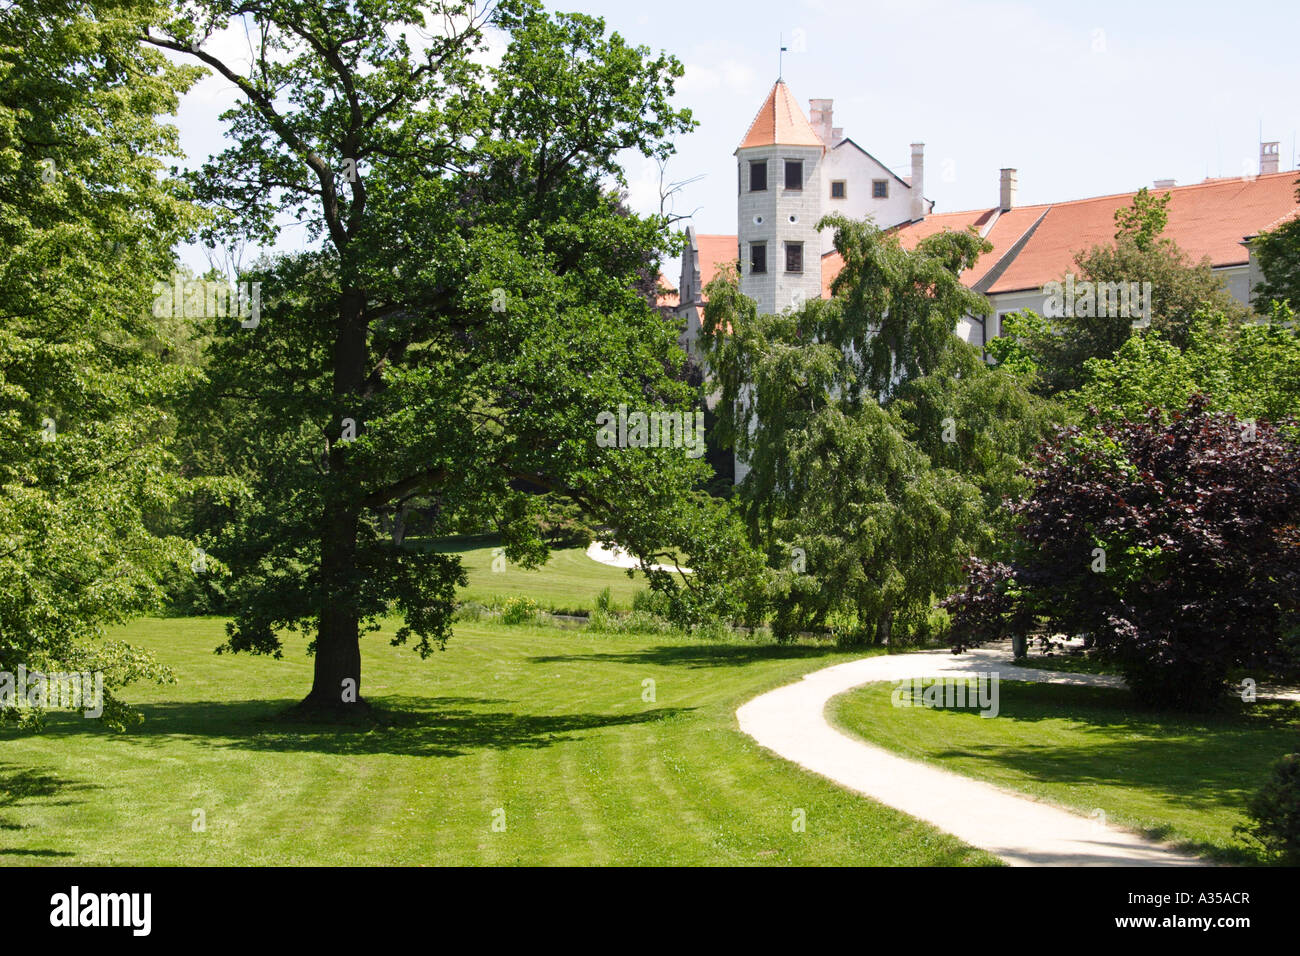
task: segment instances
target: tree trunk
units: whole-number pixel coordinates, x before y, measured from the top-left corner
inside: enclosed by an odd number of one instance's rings
[[[876,637],[877,643],[889,646],[892,629],[892,609],[886,608],[882,610],[878,620]]]
[[[300,709],[322,715],[352,713],[369,708],[361,697],[360,623],[356,608],[356,544],[358,517],[353,511],[327,526],[322,537],[322,580],[324,592],[318,618],[313,685]]]
[[[297,709],[306,715],[325,717],[351,715],[370,710],[361,696],[360,622],[358,605],[357,544],[360,510],[354,499],[360,484],[350,474],[346,443],[336,440],[329,449],[330,468],[322,503],[325,510],[321,540],[321,592],[312,689]],[[334,372],[333,393],[340,408],[333,421],[333,435],[342,435],[342,418],[353,418],[358,436],[362,430],[362,389],[366,367],[367,349],[363,294],[347,290],[340,300],[339,323],[334,346]]]
[[[393,517],[392,522],[393,522],[391,531],[393,544],[398,547],[403,543],[406,531],[407,518],[410,510],[409,505],[402,505]]]

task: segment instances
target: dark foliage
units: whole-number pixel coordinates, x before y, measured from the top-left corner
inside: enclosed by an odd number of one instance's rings
[[[1283,757],[1274,765],[1270,779],[1247,803],[1246,811],[1252,823],[1237,830],[1263,846],[1268,854],[1281,864],[1293,866],[1300,865],[1300,753],[1292,753]]]
[[[1032,494],[1009,506],[1017,531],[1009,566],[971,563],[967,589],[946,602],[954,617],[953,638],[958,648],[1010,633],[1022,633],[1030,620],[1044,621],[1050,628],[1090,636],[1101,657],[1118,664],[1136,695],[1153,704],[1203,710],[1221,698],[1226,673],[1234,667],[1269,667],[1279,663],[1285,636],[1295,625],[1300,599],[1300,450],[1288,428],[1209,411],[1205,397],[1195,396],[1186,411],[1165,422],[1154,408],[1143,418],[1093,426],[1092,430],[1062,429],[1039,453]]]

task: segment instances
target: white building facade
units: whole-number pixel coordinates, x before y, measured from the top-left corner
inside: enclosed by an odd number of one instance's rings
[[[832,99],[812,99],[807,118],[784,82],[778,78],[735,152],[737,167],[737,234],[703,236],[688,228],[676,302],[669,305],[683,321],[682,345],[697,358],[705,287],[721,269],[736,268],[741,291],[754,300],[761,314],[777,314],[800,307],[807,299],[828,296],[830,284],[844,262],[833,249],[833,231],[816,229],[821,217],[834,213],[892,231],[907,249],[936,232],[974,230],[994,247],[961,276],[962,282],[988,299],[988,314],[963,318],[956,333],[978,347],[1001,334],[1003,315],[1023,308],[1044,314],[1047,284],[1073,273],[1075,252],[1114,242],[1116,210],[1132,205],[1134,192],[1025,207],[1017,204],[1019,173],[1014,167],[1000,170],[996,206],[936,215],[933,201],[925,199],[924,143],[912,142],[910,176],[899,176],[833,125]],[[1260,143],[1259,175],[1216,179],[1178,187],[1172,180],[1155,180],[1154,194],[1169,193],[1164,237],[1173,240],[1194,261],[1208,260],[1232,297],[1249,306],[1252,289],[1261,277],[1250,247],[1254,236],[1300,215],[1295,172],[1279,172],[1278,143]],[[749,468],[737,458],[735,480],[741,481]]]

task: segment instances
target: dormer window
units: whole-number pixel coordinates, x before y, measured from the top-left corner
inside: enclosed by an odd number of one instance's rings
[[[750,191],[765,191],[767,188],[767,161],[751,161],[750,166]]]
[[[802,190],[803,186],[803,162],[800,160],[786,160],[784,165],[785,175],[785,188],[788,190]]]

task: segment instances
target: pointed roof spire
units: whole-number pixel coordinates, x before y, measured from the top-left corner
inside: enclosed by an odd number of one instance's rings
[[[745,148],[776,145],[820,146],[825,145],[808,121],[784,81],[778,79],[756,116],[739,148]]]

